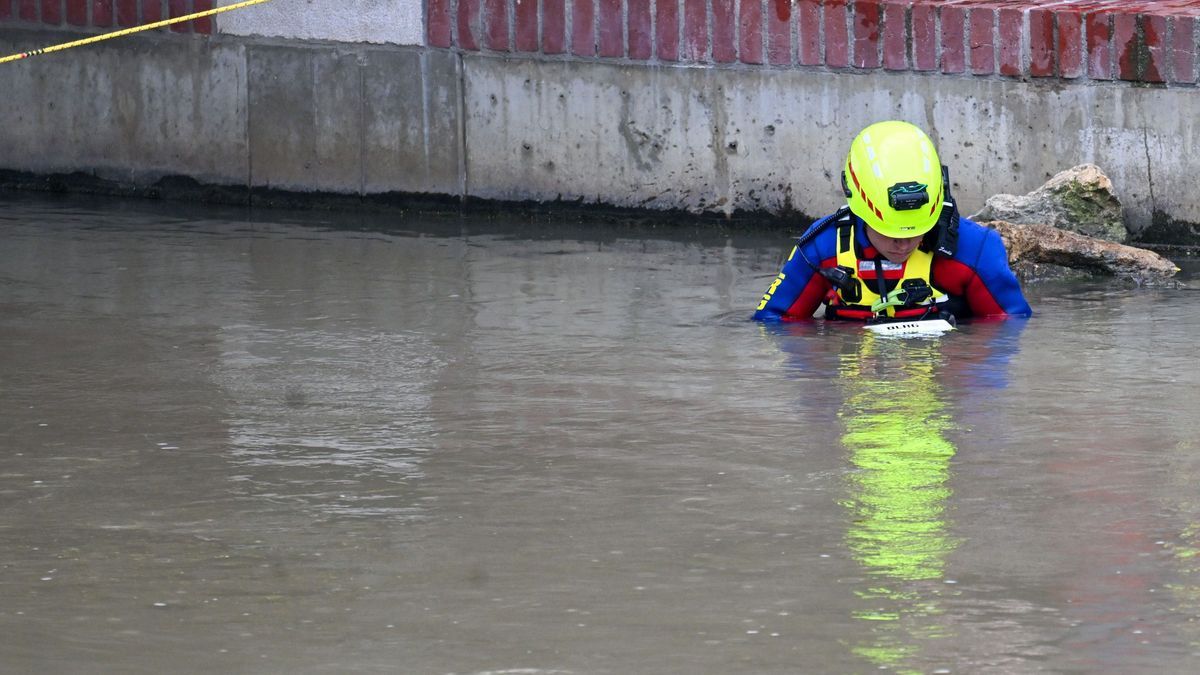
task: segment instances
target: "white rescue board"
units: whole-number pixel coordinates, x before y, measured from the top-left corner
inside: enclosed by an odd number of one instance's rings
[[[956,328],[947,321],[942,319],[935,320],[904,321],[870,324],[865,325],[865,329],[874,333],[881,335],[900,337],[938,337]]]

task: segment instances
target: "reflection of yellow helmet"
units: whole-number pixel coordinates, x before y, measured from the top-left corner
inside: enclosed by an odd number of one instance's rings
[[[913,124],[897,121],[884,121],[869,126],[861,131],[852,143],[846,161],[843,179],[850,210],[877,231],[889,237],[904,238],[922,235],[934,227],[939,217],[944,195],[941,165],[936,150],[927,135]]]
[[[899,341],[864,333],[858,350],[843,354],[839,373],[846,403],[840,414],[846,431],[841,439],[858,471],[850,475],[851,495],[844,503],[855,513],[846,537],[854,557],[871,572],[904,581],[940,578],[947,556],[958,544],[948,533],[945,511],[949,496],[950,461],[957,451],[946,435],[954,426],[935,374],[942,357],[934,342]]]
[[[856,471],[847,474],[849,491],[841,503],[849,510],[845,540],[852,556],[873,580],[855,592],[866,603],[852,615],[870,625],[851,650],[874,665],[900,672],[921,672],[924,646],[930,636],[945,634],[945,611],[936,587],[944,578],[948,559],[959,543],[947,515],[952,494],[950,465],[956,450],[948,435],[956,427],[938,376],[944,358],[935,341],[893,340],[866,332],[852,349],[841,352],[837,378],[845,399],[838,414],[844,426],[843,444]]]

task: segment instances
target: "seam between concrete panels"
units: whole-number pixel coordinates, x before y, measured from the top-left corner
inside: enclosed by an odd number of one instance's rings
[[[468,195],[469,185],[468,154],[466,128],[466,94],[465,71],[462,51],[456,51],[454,55],[455,67],[457,71],[456,84],[456,95],[458,106],[458,114],[457,127],[459,136],[457,145],[460,201],[465,201]]]
[[[357,60],[359,111],[359,184],[358,191],[360,198],[366,195],[367,153],[368,134],[367,127],[367,98],[366,75],[369,53],[360,51]]]
[[[422,149],[426,173],[428,176],[431,170],[430,127],[430,120],[431,94],[429,57],[430,53],[426,50],[421,50],[418,55],[420,70],[422,97]]]
[[[253,179],[253,146],[251,140],[251,124],[252,106],[250,76],[252,65],[253,49],[243,43],[242,47],[243,53],[244,100],[245,104],[243,115],[243,139],[246,155],[246,171],[245,184],[248,204],[252,201]]]

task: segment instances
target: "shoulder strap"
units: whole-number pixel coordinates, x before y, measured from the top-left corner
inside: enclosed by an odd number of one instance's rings
[[[952,202],[944,203],[937,227],[938,232],[935,249],[935,253],[950,257],[956,252],[960,217],[956,205]]]
[[[935,253],[949,257],[953,256],[957,248],[958,231],[960,218],[955,201],[950,192],[950,183],[948,167],[943,164],[942,168],[943,184],[943,204],[937,223],[922,243]]]

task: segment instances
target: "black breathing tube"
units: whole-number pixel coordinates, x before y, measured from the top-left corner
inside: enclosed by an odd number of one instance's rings
[[[800,244],[797,244],[797,250],[806,263],[817,273],[826,279],[832,285],[841,291],[848,292],[853,288],[853,277],[841,267],[819,267],[813,264],[807,257]]]
[[[832,285],[841,291],[850,291],[853,287],[853,277],[840,267],[824,268],[814,265],[804,252],[803,247],[832,224],[841,219],[845,212],[849,212],[848,207],[844,207],[823,221],[818,223],[811,227],[797,240],[796,249],[800,254],[805,263],[815,272],[821,275]]]

